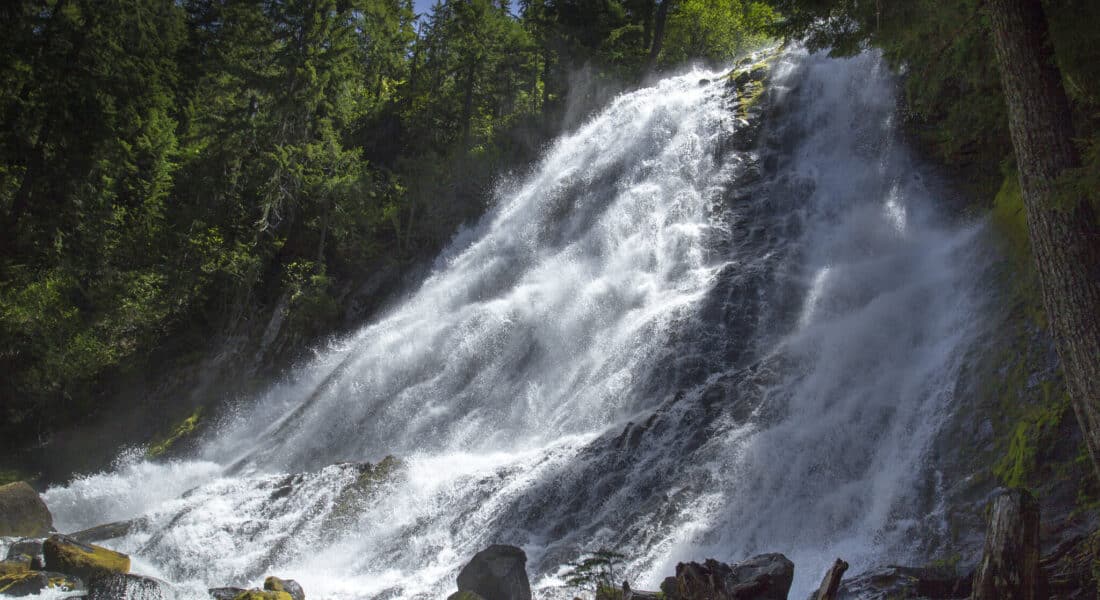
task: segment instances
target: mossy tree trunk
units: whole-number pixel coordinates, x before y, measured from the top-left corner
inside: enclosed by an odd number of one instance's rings
[[[1048,27],[1041,0],[989,0],[988,6],[1027,217],[1030,241],[1042,288],[1042,295],[1070,392],[1073,407],[1082,428],[1094,469],[1100,478],[1100,298],[1100,224],[1088,198],[1061,192],[1060,181],[1068,171],[1082,166],[1075,143],[1070,106],[1049,38]]]

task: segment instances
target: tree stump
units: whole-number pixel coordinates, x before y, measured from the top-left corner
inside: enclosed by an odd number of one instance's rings
[[[971,600],[1036,600],[1040,576],[1039,519],[1040,514],[1038,502],[1030,493],[1021,489],[1012,489],[1002,493],[994,500],[982,558],[975,576]]]
[[[848,563],[838,558],[826,574],[816,595],[814,600],[836,600],[842,577],[849,567]]]

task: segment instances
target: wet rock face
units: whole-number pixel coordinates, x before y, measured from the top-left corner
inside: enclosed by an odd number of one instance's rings
[[[766,554],[732,565],[710,559],[702,563],[679,563],[676,568],[676,575],[665,579],[660,588],[668,600],[786,600],[793,580],[794,564],[781,554]]]
[[[846,580],[842,583],[836,596],[837,600],[891,600],[897,598],[905,598],[934,600],[969,598],[971,590],[972,578],[967,575],[960,575],[949,569],[888,566],[875,569]]]
[[[0,486],[0,536],[9,537],[38,537],[48,535],[53,529],[52,516],[43,501],[31,486],[24,482],[17,482]]]
[[[526,555],[519,547],[506,545],[493,545],[477,554],[461,571],[457,579],[459,592],[471,592],[486,600],[531,600],[531,591],[526,569]]]

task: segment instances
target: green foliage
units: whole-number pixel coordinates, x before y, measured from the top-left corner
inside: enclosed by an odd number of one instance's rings
[[[1041,451],[1051,446],[1059,433],[1059,426],[1071,410],[1068,394],[1063,390],[1055,391],[1054,385],[1049,382],[1042,382],[1040,389],[1040,397],[1037,403],[1024,406],[1023,410],[1018,409],[1013,412],[1023,412],[1018,418],[1009,440],[1007,450],[1002,458],[993,468],[993,473],[1006,487],[1022,487],[1030,485],[1036,475]]]
[[[529,162],[556,128],[571,90],[570,74],[589,64],[597,81],[633,80],[643,75],[653,36],[655,0],[526,0],[517,7],[505,0],[446,0],[419,19],[410,0],[282,0],[276,3],[223,0],[17,0],[0,4],[0,365],[7,376],[0,383],[4,441],[14,446],[101,408],[113,395],[112,383],[134,371],[151,370],[157,352],[202,353],[196,346],[230,333],[260,338],[266,322],[282,322],[277,347],[291,352],[342,324],[337,301],[386,262],[404,264],[435,254],[461,223],[480,215],[498,172]],[[771,15],[760,2],[689,0],[671,3],[659,68],[692,59],[724,60],[754,40]],[[274,310],[286,310],[285,319],[269,319]]]
[[[602,548],[576,561],[569,564],[570,569],[565,575],[565,585],[578,590],[590,590],[599,598],[609,598],[618,597],[621,593],[616,583],[615,568],[621,564],[624,555],[606,548]]]

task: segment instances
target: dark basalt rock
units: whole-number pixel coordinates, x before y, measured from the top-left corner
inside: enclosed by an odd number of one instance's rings
[[[473,592],[467,591],[459,591],[449,596],[446,600],[485,600],[483,597]]]
[[[477,553],[469,563],[462,570],[457,578],[459,592],[472,592],[486,600],[530,600],[532,596],[529,581],[525,570],[526,555],[520,548],[508,545],[494,545]]]
[[[665,579],[660,588],[668,600],[786,600],[793,580],[794,564],[781,554],[766,554],[732,565],[709,559],[703,563],[679,563],[676,568],[676,575]]]
[[[9,537],[41,537],[49,534],[53,528],[52,516],[47,507],[35,490],[28,484],[24,482],[16,482],[0,486],[0,536]]]

